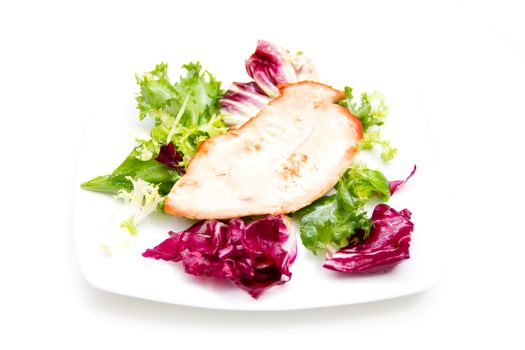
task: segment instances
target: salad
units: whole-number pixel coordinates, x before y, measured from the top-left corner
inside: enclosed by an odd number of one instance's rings
[[[381,136],[381,128],[389,112],[381,93],[363,93],[357,98],[349,85],[340,91],[320,82],[313,62],[301,52],[293,53],[267,41],[258,41],[256,51],[244,62],[250,81],[233,83],[224,91],[220,81],[197,62],[182,65],[184,73],[177,82],[168,78],[167,63],[160,63],[152,71],[135,76],[140,92],[136,98],[140,121],[150,117],[154,122],[148,139],[141,139],[119,166],[109,174],[96,177],[80,185],[83,189],[111,194],[119,204],[115,224],[108,232],[102,246],[107,253],[114,254],[133,242],[133,238],[140,233],[140,223],[155,211],[195,219],[195,223],[181,232],[170,231],[164,241],[144,252],[143,257],[181,263],[188,274],[227,279],[256,298],[268,288],[288,282],[292,276],[290,268],[296,259],[298,239],[313,254],[325,256],[324,268],[342,273],[367,273],[388,270],[409,257],[410,238],[414,228],[409,209],[396,210],[386,203],[416,172],[415,166],[406,179],[389,181],[380,170],[369,168],[359,157],[360,152],[372,152],[385,162],[392,161],[398,150]],[[370,216],[366,208],[375,204]],[[294,220],[300,231],[294,232]]]

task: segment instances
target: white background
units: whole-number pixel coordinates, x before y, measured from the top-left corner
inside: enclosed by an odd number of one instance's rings
[[[0,4],[1,199],[0,308],[0,348],[11,349],[59,347],[83,348],[171,348],[194,347],[256,348],[306,346],[314,347],[436,349],[463,347],[523,348],[524,278],[524,155],[525,37],[524,12],[518,2],[369,2],[357,4],[324,0],[313,2],[181,2],[23,2]],[[213,311],[174,306],[113,295],[93,289],[81,278],[75,257],[73,238],[73,190],[77,185],[74,176],[82,131],[90,116],[105,112],[99,106],[126,101],[131,94],[116,82],[128,87],[134,72],[146,70],[160,60],[169,61],[176,53],[178,63],[197,58],[207,51],[244,58],[236,43],[251,38],[266,38],[294,48],[312,47],[334,53],[334,65],[376,64],[380,73],[406,68],[417,75],[418,95],[431,126],[438,151],[443,202],[434,219],[445,244],[442,256],[445,272],[440,282],[426,292],[389,301],[308,311],[255,313]],[[221,69],[210,62],[203,62],[213,72]],[[178,53],[178,44],[190,49]]]

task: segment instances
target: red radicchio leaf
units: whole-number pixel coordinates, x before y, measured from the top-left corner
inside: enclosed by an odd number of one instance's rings
[[[154,248],[145,251],[142,256],[176,262],[181,261],[186,273],[198,276],[210,276],[228,279],[246,291],[255,298],[272,286],[282,284],[288,281],[292,275],[289,268],[295,259],[297,250],[294,234],[288,235],[287,227],[282,216],[269,216],[246,224],[242,219],[232,219],[228,224],[216,221],[202,221],[195,224],[186,230],[178,233],[170,232],[170,237]]]
[[[221,112],[226,114],[224,121],[230,125],[235,125],[242,124],[241,121],[245,121],[254,116],[271,100],[261,88],[254,82],[245,83],[233,82],[220,101],[221,107]]]
[[[371,218],[374,225],[368,237],[363,243],[343,248],[328,256],[324,267],[336,271],[349,273],[356,272],[375,272],[388,270],[400,261],[409,258],[409,249],[411,236],[414,226],[410,220],[411,216],[411,211],[404,209],[398,212],[386,204],[379,204],[375,208]]]
[[[253,78],[256,83],[263,89],[268,96],[275,97],[279,95],[278,86],[282,85],[288,82],[285,71],[285,62],[282,51],[284,51],[273,44],[263,41],[259,41],[255,52],[250,58],[246,60],[245,65],[249,76]]]
[[[280,92],[279,87],[285,84],[308,80],[317,80],[316,70],[311,60],[302,54],[295,54],[270,42],[259,40],[255,51],[245,62],[246,71],[253,81],[246,83],[233,82],[220,100],[221,112],[225,114],[223,120],[228,126],[238,127],[257,114],[273,98],[279,96]]]
[[[404,180],[400,180],[390,181],[389,184],[390,190],[390,194],[392,195],[403,187],[406,182],[415,174],[417,168],[415,164],[414,167],[412,171],[408,177]]]
[[[180,152],[176,151],[173,142],[161,146],[158,156],[155,159],[159,162],[165,165],[178,171],[180,173],[184,175],[185,171],[184,167],[178,164],[183,160],[183,156]]]

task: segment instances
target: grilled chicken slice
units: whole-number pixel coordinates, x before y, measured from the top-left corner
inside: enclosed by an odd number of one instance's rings
[[[362,137],[362,127],[360,121],[345,108],[334,103],[344,98],[344,93],[319,83],[307,81],[281,87],[281,95],[240,128],[206,140],[200,147],[188,167],[186,173],[173,187],[165,201],[165,211],[169,214],[195,219],[226,219],[243,216],[286,213],[293,212],[309,204],[330,190],[337,182],[340,176],[350,165],[355,155],[358,143]]]

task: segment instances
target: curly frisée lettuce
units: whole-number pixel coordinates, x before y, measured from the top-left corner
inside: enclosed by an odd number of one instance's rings
[[[105,237],[102,246],[104,250],[110,254],[114,254],[117,250],[130,244],[132,236],[137,235],[137,226],[147,217],[155,211],[164,198],[159,192],[158,186],[149,183],[139,178],[135,179],[127,176],[127,180],[131,182],[133,188],[129,191],[121,189],[113,198],[121,200],[113,217],[113,221],[110,228]]]
[[[202,67],[199,62],[182,65],[187,73],[180,78],[179,82],[172,84],[168,77],[167,64],[161,63],[152,71],[136,77],[142,93],[137,97],[138,107],[140,113],[139,117],[143,119],[148,116],[155,120],[155,126],[151,131],[151,142],[146,146],[152,157],[158,155],[161,145],[173,143],[177,151],[184,155],[180,166],[186,166],[201,142],[208,138],[225,132],[227,128],[221,119],[219,99],[223,96],[220,84],[212,74],[207,71],[202,72]]]
[[[358,145],[358,150],[373,150],[375,145],[381,146],[381,151],[380,158],[384,161],[389,161],[393,159],[397,154],[397,149],[392,147],[390,144],[390,141],[382,139],[379,130],[365,132],[363,138]]]
[[[388,107],[384,100],[384,96],[378,92],[369,93],[365,92],[361,94],[360,100],[356,102],[353,96],[353,88],[346,86],[344,91],[345,93],[345,99],[339,102],[343,106],[348,108],[352,114],[359,118],[362,124],[363,132],[363,138],[359,145],[359,150],[372,150],[376,144],[381,147],[381,154],[380,156],[383,161],[389,161],[393,159],[397,153],[397,149],[392,147],[389,141],[382,139],[378,127],[383,125],[388,113]]]
[[[128,177],[140,178],[159,187],[159,193],[163,195],[167,194],[180,175],[202,141],[208,138],[227,131],[222,119],[219,100],[223,93],[219,83],[211,73],[203,70],[199,62],[182,65],[185,73],[178,82],[172,83],[168,76],[168,66],[164,63],[158,64],[155,69],[149,72],[136,76],[141,93],[136,98],[140,121],[149,116],[154,119],[155,125],[150,131],[151,140],[141,140],[119,167],[109,175],[99,176],[80,185],[84,189],[115,194],[120,190],[131,190],[133,186]],[[161,148],[170,143],[174,145],[174,151],[181,155],[178,164],[167,165],[157,160]]]
[[[135,180],[129,176],[128,179],[133,184],[133,190],[131,191],[120,190],[114,197],[116,199],[122,199],[129,214],[129,217],[120,225],[126,228],[130,233],[134,235],[137,233],[136,226],[139,223],[150,214],[155,211],[158,205],[162,202],[163,198],[159,193],[158,187],[147,182],[139,178]]]
[[[168,65],[165,63],[158,64],[155,69],[147,73],[140,75],[136,75],[137,82],[140,87],[140,94],[136,99],[138,104],[137,107],[140,112],[139,117],[141,120],[148,116],[154,117],[157,122],[165,123],[165,120],[160,119],[158,113],[164,111],[173,117],[177,116],[186,98],[188,97],[187,103],[179,122],[182,125],[189,126],[203,123],[210,119],[213,114],[218,113],[220,108],[219,99],[222,95],[221,84],[212,74],[207,71],[202,72],[202,67],[199,62],[184,64],[182,67],[186,72],[177,83],[171,83],[168,74]]]

